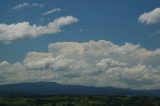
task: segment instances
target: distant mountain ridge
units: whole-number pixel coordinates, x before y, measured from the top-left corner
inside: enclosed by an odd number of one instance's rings
[[[121,88],[107,87],[99,87],[89,86],[71,85],[66,85],[60,84],[53,82],[32,82],[30,83],[26,83],[12,84],[0,85],[0,96],[33,96],[56,95],[123,95],[140,96],[160,96],[160,89],[154,90],[134,90]]]

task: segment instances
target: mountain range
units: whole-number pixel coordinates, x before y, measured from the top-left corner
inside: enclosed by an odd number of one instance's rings
[[[160,89],[146,90],[135,90],[123,88],[107,87],[100,87],[88,86],[72,85],[68,85],[60,84],[53,82],[31,82],[29,83],[24,83],[12,84],[0,85],[0,96],[40,96],[57,95],[122,95],[139,96],[160,96]]]

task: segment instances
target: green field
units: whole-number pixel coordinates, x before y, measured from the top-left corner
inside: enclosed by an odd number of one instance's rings
[[[160,106],[160,97],[140,97],[122,96],[51,96],[53,97],[49,96],[51,97],[0,97],[0,106]]]

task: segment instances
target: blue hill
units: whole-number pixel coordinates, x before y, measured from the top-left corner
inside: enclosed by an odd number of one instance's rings
[[[160,96],[160,90],[135,90],[119,88],[109,87],[99,87],[89,86],[71,85],[64,85],[53,82],[32,82],[30,83],[24,83],[14,84],[0,85],[0,96],[33,96],[33,95],[37,96],[42,95],[42,96],[46,95],[123,95],[140,96]]]

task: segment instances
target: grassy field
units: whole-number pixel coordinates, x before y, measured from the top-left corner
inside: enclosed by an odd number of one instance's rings
[[[48,97],[0,97],[0,106],[160,106],[160,97],[140,97],[122,96],[50,96]]]

